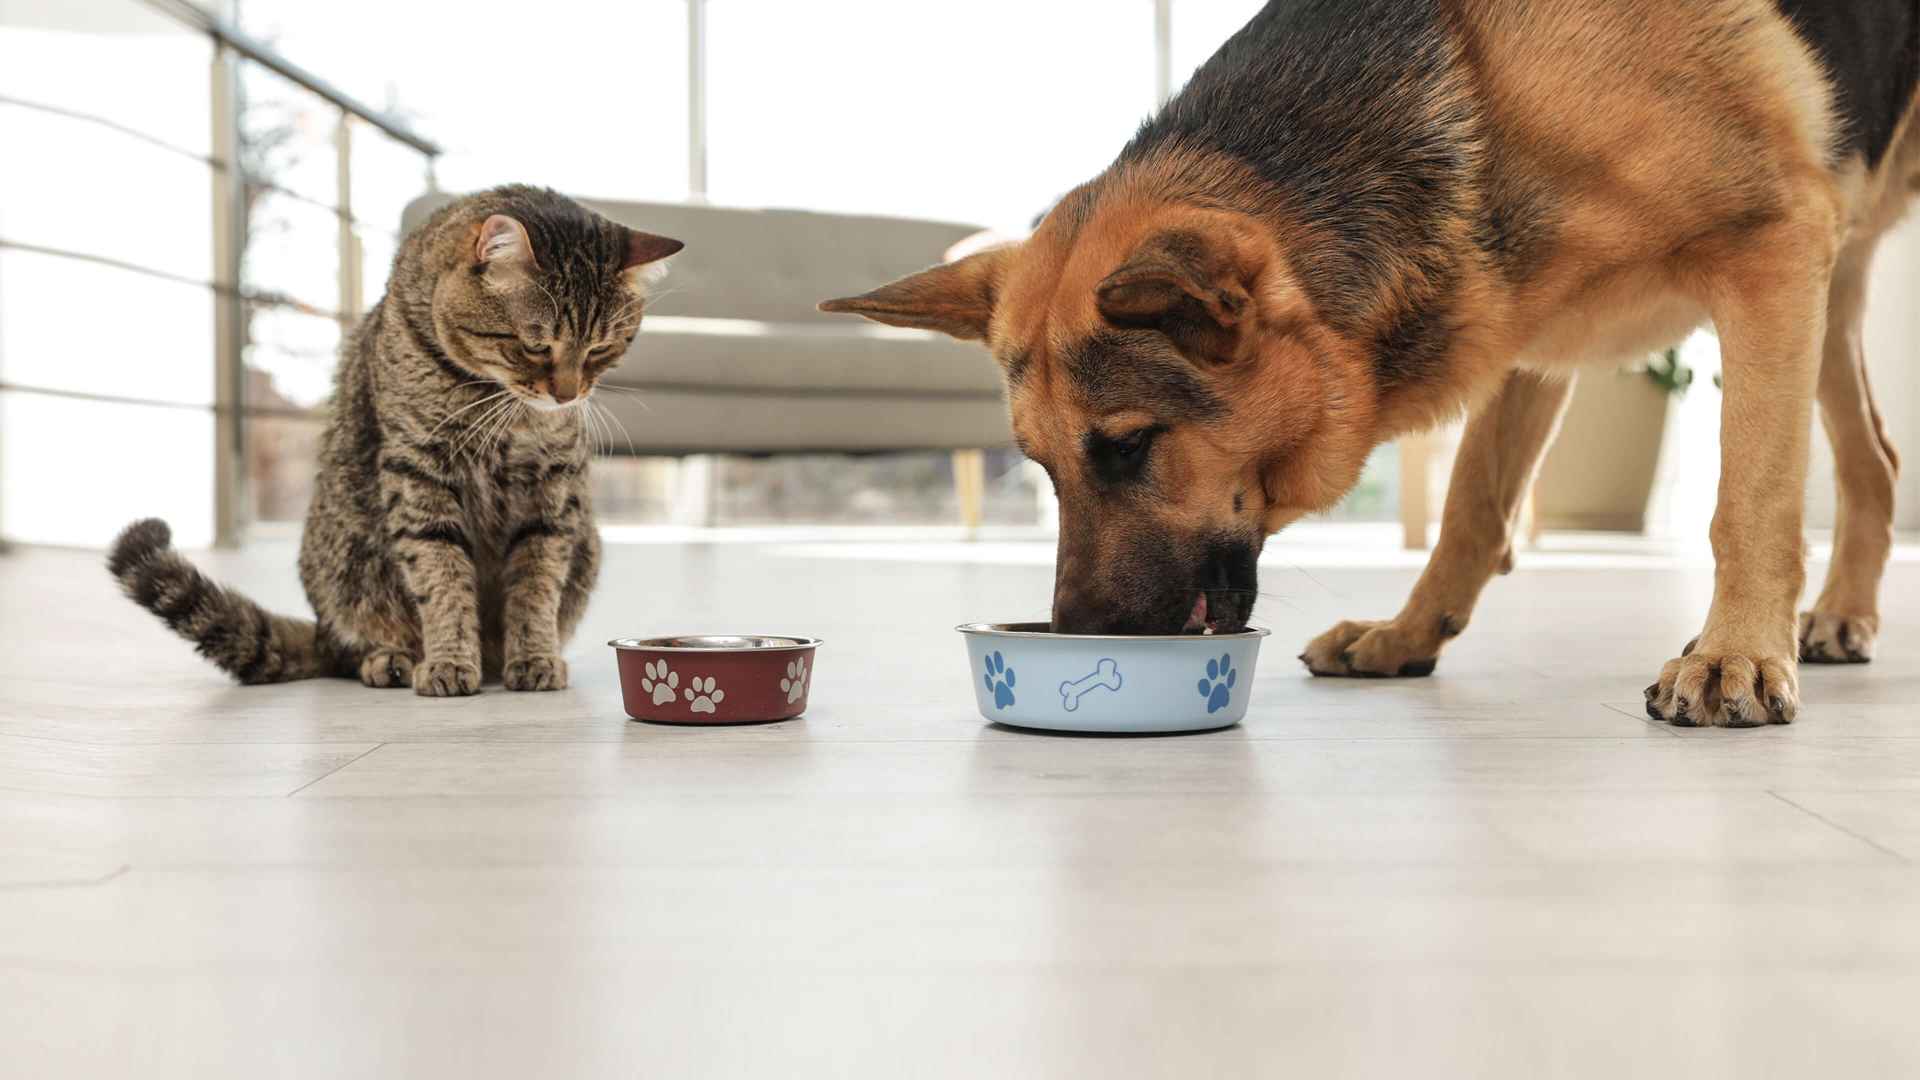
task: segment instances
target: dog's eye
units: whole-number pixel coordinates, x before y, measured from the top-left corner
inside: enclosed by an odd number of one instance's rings
[[[1164,429],[1157,427],[1149,427],[1118,436],[1109,436],[1094,432],[1086,436],[1086,448],[1096,477],[1105,483],[1116,483],[1133,479],[1142,473],[1153,440]]]
[[[1124,460],[1133,458],[1144,450],[1150,434],[1150,429],[1144,429],[1122,436],[1110,439],[1111,449],[1114,455]]]

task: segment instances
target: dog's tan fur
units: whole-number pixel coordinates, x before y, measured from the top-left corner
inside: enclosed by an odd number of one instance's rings
[[[1372,446],[1466,411],[1470,416],[1434,556],[1401,614],[1384,622],[1344,622],[1312,641],[1302,658],[1316,674],[1421,674],[1469,619],[1483,585],[1509,564],[1519,506],[1570,396],[1576,366],[1617,363],[1666,345],[1710,320],[1724,349],[1723,465],[1712,539],[1718,564],[1712,605],[1697,641],[1649,687],[1650,709],[1664,720],[1737,726],[1793,720],[1799,707],[1796,662],[1870,656],[1878,623],[1875,597],[1890,545],[1895,456],[1871,399],[1860,350],[1860,322],[1871,252],[1920,184],[1920,139],[1911,110],[1876,170],[1857,157],[1836,163],[1834,106],[1819,61],[1770,1],[1458,0],[1445,6],[1454,65],[1416,105],[1444,126],[1469,96],[1485,126],[1459,138],[1495,175],[1519,177],[1553,207],[1554,234],[1522,272],[1469,259],[1443,284],[1410,260],[1363,318],[1381,326],[1444,287],[1461,313],[1442,362],[1424,378],[1387,382],[1369,367],[1366,336],[1339,332],[1303,289],[1298,253],[1315,248],[1320,222],[1289,214],[1238,162],[1192,149],[1128,159],[1065,200],[1027,240],[825,308],[984,340],[1008,369],[1014,430],[1028,453],[1049,468],[1064,507],[1056,608],[1084,600],[1144,514],[1169,535],[1267,533],[1334,503],[1352,486]],[[1148,305],[1171,278],[1214,335],[1186,351],[1231,411],[1226,417],[1170,426],[1156,501],[1122,506],[1092,490],[1078,445],[1085,432],[1126,432],[1156,420],[1153,405],[1096,401],[1062,371],[1066,350],[1129,314],[1114,287],[1145,275]],[[1802,502],[1815,394],[1838,459],[1840,513],[1836,558],[1825,588],[1796,631],[1795,608],[1803,582]],[[1169,233],[1206,236],[1203,271],[1158,276],[1155,245]],[[1464,251],[1478,208],[1470,202],[1432,232]]]

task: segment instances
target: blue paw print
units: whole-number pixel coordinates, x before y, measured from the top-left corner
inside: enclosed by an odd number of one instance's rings
[[[1209,659],[1207,666],[1207,677],[1198,681],[1199,695],[1206,700],[1209,714],[1216,712],[1228,706],[1231,696],[1231,690],[1237,680],[1237,672],[1232,665],[1230,654],[1224,654],[1217,660]]]
[[[984,678],[985,684],[992,694],[997,708],[1004,709],[1014,704],[1015,696],[1012,688],[1016,682],[1016,673],[1012,668],[1007,666],[1002,655],[998,650],[986,657],[985,666],[986,672]]]

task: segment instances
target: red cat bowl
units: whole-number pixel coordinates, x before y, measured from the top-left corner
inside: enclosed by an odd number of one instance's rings
[[[772,722],[794,718],[805,712],[819,639],[766,636],[710,636],[693,635],[639,639],[618,639],[608,642],[616,651],[625,710],[632,719],[653,723],[717,725]]]

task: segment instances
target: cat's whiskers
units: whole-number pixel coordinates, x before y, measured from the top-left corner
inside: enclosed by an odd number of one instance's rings
[[[523,405],[516,396],[507,408],[502,411],[501,417],[492,424],[488,434],[476,458],[482,460],[492,457],[498,450],[504,438],[510,438],[511,428],[518,418]]]
[[[497,411],[505,407],[505,400],[497,401],[467,427],[453,447],[452,452],[456,457],[464,452],[479,436],[485,425]]]
[[[454,453],[458,455],[475,443],[477,438],[484,444],[483,436],[495,418],[508,410],[516,402],[510,391],[506,397],[490,408],[470,426],[465,434],[454,448]]]
[[[580,406],[585,404],[583,398],[581,404],[574,406],[570,411],[574,414],[568,418],[574,421],[577,434],[586,441],[590,454],[593,449],[593,430],[591,424],[591,416]]]
[[[587,405],[605,420],[609,420],[618,425],[627,444],[629,456],[636,452],[630,434],[616,414],[594,403],[588,398]]]
[[[667,298],[685,291],[685,287],[676,287],[667,289],[638,298],[631,302],[629,306],[636,304],[650,308]]]
[[[640,391],[632,388],[614,386],[605,384],[601,384],[596,391],[611,391],[628,395],[633,399],[635,404],[651,414],[652,409],[640,395]]]
[[[430,438],[455,419],[465,413],[475,408],[497,399],[504,395],[511,394],[508,390],[502,389],[455,411],[444,418],[429,431],[428,436]]]
[[[489,455],[501,450],[504,444],[510,444],[521,420],[530,410],[523,400],[516,399],[514,405],[496,426],[488,451]]]
[[[587,445],[588,454],[590,458],[599,454],[599,443],[597,430],[591,411],[581,410],[581,426],[584,439]]]
[[[596,425],[602,432],[602,449],[605,454],[611,455],[613,448],[613,429],[599,409],[589,410],[588,415],[592,416]]]
[[[603,453],[610,454],[612,450],[611,432],[606,429],[604,420],[598,415],[598,411],[592,408],[582,410],[583,424],[596,435],[598,439],[590,439],[590,451],[595,457]]]
[[[652,292],[642,295],[632,297],[609,318],[617,320],[636,308],[643,308],[683,290],[679,288],[671,288],[656,293]]]
[[[616,334],[622,333],[636,325],[662,300],[683,290],[677,289],[670,289],[655,295],[636,297],[628,301],[607,318],[609,333]]]
[[[474,442],[484,443],[487,435],[496,421],[511,409],[515,396],[510,392],[493,407],[487,410],[475,423]]]

